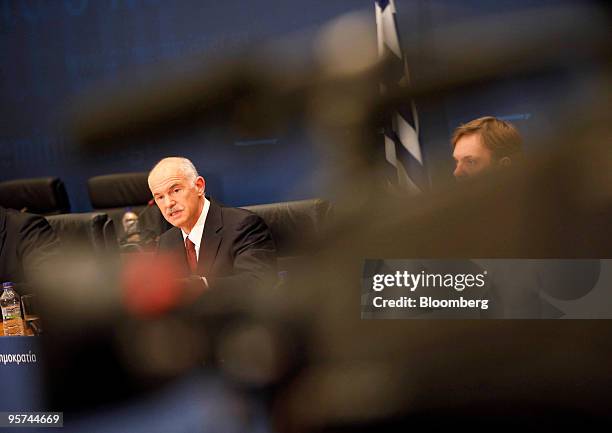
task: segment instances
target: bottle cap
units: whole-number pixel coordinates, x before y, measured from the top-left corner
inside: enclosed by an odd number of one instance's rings
[[[14,283],[12,282],[4,282],[3,281],[2,286],[3,289],[12,288],[14,287]]]

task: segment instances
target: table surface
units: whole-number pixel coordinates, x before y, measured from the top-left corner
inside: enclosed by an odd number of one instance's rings
[[[34,336],[34,334],[31,328],[27,326],[26,325],[24,321],[25,332],[26,330],[26,336]],[[4,330],[3,326],[0,326],[0,336],[4,336]]]

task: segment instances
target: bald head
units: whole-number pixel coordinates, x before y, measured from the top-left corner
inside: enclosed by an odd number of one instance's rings
[[[175,170],[182,173],[187,179],[194,180],[199,176],[196,169],[192,162],[189,159],[181,157],[167,157],[159,161],[151,170],[149,174],[149,187],[151,177],[156,171],[169,170]]]
[[[163,159],[156,164],[150,172],[148,178],[148,184],[156,203],[167,221],[174,226],[180,228],[188,234],[196,223],[203,208],[204,200],[205,181],[197,172],[190,160],[180,157],[170,157]]]

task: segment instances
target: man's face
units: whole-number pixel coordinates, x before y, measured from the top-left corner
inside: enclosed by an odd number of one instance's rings
[[[453,174],[459,180],[471,177],[479,174],[491,168],[493,164],[493,156],[491,150],[485,147],[481,139],[480,134],[476,133],[473,134],[463,135],[456,143],[453,153],[453,157],[456,163],[456,167]]]
[[[156,167],[149,176],[149,186],[154,197],[156,203],[167,221],[174,226],[182,229],[188,234],[196,223],[203,206],[203,199],[205,183],[203,177],[197,177],[195,182],[187,178],[176,164],[169,162]]]

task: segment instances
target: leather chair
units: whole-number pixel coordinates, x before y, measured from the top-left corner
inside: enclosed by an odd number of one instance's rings
[[[91,204],[94,210],[105,212],[114,223],[118,240],[125,235],[122,224],[122,218],[128,208],[139,215],[139,222],[141,229],[151,230],[157,236],[170,228],[170,227],[153,201],[147,182],[148,172],[138,172],[134,173],[124,173],[105,175],[93,177],[88,180],[88,188]]]
[[[57,177],[45,177],[39,178],[19,179],[1,182],[0,185],[0,206],[42,215],[52,215],[70,212],[70,204],[64,183]]]
[[[299,271],[305,257],[314,253],[322,241],[331,215],[331,207],[329,202],[321,199],[304,200],[248,206],[242,207],[260,216],[270,228],[276,244],[278,255],[278,268],[280,276],[285,276]]]
[[[107,214],[100,212],[91,212],[89,213],[75,213],[47,216],[46,218],[56,233],[60,241],[61,246],[67,250],[75,250],[97,255],[112,254],[117,253],[118,247],[113,221],[109,218]]]

